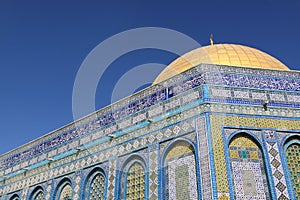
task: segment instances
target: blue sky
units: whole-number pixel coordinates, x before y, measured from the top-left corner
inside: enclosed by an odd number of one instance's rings
[[[112,1],[108,2],[100,1],[11,1],[2,0],[0,4],[0,87],[1,95],[0,102],[1,110],[0,119],[1,125],[0,154],[10,150],[71,122],[73,118],[72,113],[72,91],[75,78],[81,64],[88,54],[101,42],[109,37],[126,30],[141,27],[162,27],[171,29],[184,33],[196,40],[202,45],[208,45],[210,32],[214,34],[215,43],[238,43],[258,48],[269,53],[280,60],[292,69],[300,69],[299,49],[300,41],[300,2],[295,0],[279,1],[264,0],[240,1],[215,1]],[[146,63],[157,63],[168,64],[176,57],[174,54],[158,50],[145,49],[132,52],[122,56],[110,66],[99,83],[95,98],[97,109],[109,104],[111,91],[120,77],[133,67]]]

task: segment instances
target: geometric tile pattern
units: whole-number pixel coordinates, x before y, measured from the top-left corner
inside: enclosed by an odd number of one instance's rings
[[[173,147],[169,150],[165,158],[164,163],[164,171],[165,175],[164,178],[166,182],[164,186],[165,189],[164,194],[167,199],[197,199],[198,195],[197,184],[196,170],[195,159],[195,155],[193,147],[188,143],[184,141],[180,141],[175,143]]]
[[[294,121],[284,120],[283,119],[281,123],[281,120],[269,119],[264,119],[254,120],[250,118],[244,117],[234,117],[228,116],[228,118],[232,118],[232,120],[225,120],[224,124],[226,124],[229,126],[237,126],[235,127],[241,126],[262,127],[271,127],[276,128],[278,124],[278,127],[282,127],[282,129],[297,129],[297,126],[299,126],[299,123]],[[29,181],[25,180],[19,181],[21,182],[16,185],[24,187],[27,183],[35,183],[33,182],[40,179],[35,179],[35,177],[31,177]],[[159,131],[164,134],[169,135],[171,129],[172,131],[172,135],[178,132],[176,128],[172,127],[169,129]],[[157,137],[157,140],[161,137],[159,132],[155,137]],[[68,172],[67,168],[63,167],[63,169],[67,169],[65,170],[61,173],[65,173]],[[74,166],[77,168],[82,166],[77,166],[76,163],[73,164],[68,166],[76,165]],[[9,190],[13,187],[8,187],[3,189],[7,189]],[[42,176],[48,177],[48,175],[46,174]],[[222,159],[221,158],[220,163],[222,163]],[[263,122],[258,122],[260,120]],[[219,177],[217,173],[217,178]],[[47,190],[47,194],[48,196],[48,192]],[[218,156],[219,154],[215,155]],[[74,169],[74,168],[75,167],[71,168]],[[58,172],[57,175],[59,174]],[[219,187],[218,190],[219,192]]]
[[[210,91],[211,94],[209,94],[213,97],[222,97],[226,98],[227,96],[227,98],[231,97],[231,91],[229,90],[214,88],[213,87]]]
[[[48,185],[46,189],[46,199],[49,200],[50,198],[50,197],[52,186],[51,182],[49,181]]]
[[[66,184],[62,189],[62,190],[60,194],[59,200],[73,200],[73,193],[72,188],[70,184]]]
[[[172,109],[176,106],[180,106],[180,102],[188,102],[192,99],[198,99],[202,90],[193,86],[198,86],[205,81],[208,85],[215,82],[215,84],[223,83],[230,86],[246,87],[275,90],[279,92],[266,91],[254,91],[254,89],[240,89],[232,88],[222,91],[215,91],[213,95],[234,99],[231,103],[236,104],[239,100],[244,106],[213,104],[208,108],[206,104],[198,105],[213,112],[219,112],[219,110],[212,110],[221,108],[232,113],[256,114],[265,116],[270,115],[288,117],[295,115],[299,116],[299,111],[295,109],[278,108],[281,104],[271,107],[264,111],[259,100],[269,101],[270,104],[283,102],[287,107],[287,102],[298,102],[295,108],[299,108],[299,96],[300,74],[291,72],[261,71],[226,67],[208,66],[206,74],[201,72],[205,66],[191,71],[184,75],[192,76],[201,73],[198,79],[187,79],[182,83],[179,78],[169,80],[162,85],[155,86],[146,91],[125,99],[116,105],[116,109],[121,113],[113,112],[107,108],[96,113],[100,118],[89,120],[95,116],[87,120],[82,120],[79,129],[74,129],[69,125],[51,134],[51,142],[48,135],[30,144],[26,148],[22,147],[12,154],[7,162],[12,163],[12,169],[3,170],[9,173],[19,170],[47,159],[48,155],[56,155],[67,151],[70,146],[69,140],[73,140],[72,149],[76,148],[79,144],[88,144],[90,138],[98,139],[109,133],[117,132],[117,126],[121,127],[121,124],[109,126],[111,130],[104,128],[99,131],[100,127],[120,119],[119,117],[130,116],[129,124],[146,120],[147,113],[139,108],[147,108],[156,104],[161,107],[160,114],[164,112],[168,106]],[[14,176],[5,180],[6,188],[0,188],[0,192],[4,192],[22,190],[21,199],[25,199],[29,186],[49,180],[46,190],[47,199],[50,199],[51,184],[55,185],[57,180],[51,177],[61,177],[67,174],[88,166],[93,166],[94,163],[98,164],[103,160],[122,154],[127,155],[138,148],[147,146],[152,143],[156,143],[178,133],[182,133],[178,127],[152,132],[154,126],[163,123],[149,124],[149,135],[138,138],[140,132],[130,133],[106,143],[89,149],[93,150],[98,148],[92,158],[80,151],[75,155],[52,162],[48,165]],[[203,130],[204,141],[199,141],[199,157],[208,159],[199,162],[201,185],[207,184],[209,188],[203,187],[201,192],[208,198],[212,192],[211,181],[211,172],[216,178],[216,186],[212,186],[218,193],[218,197],[226,199],[229,189],[227,179],[226,163],[222,135],[222,126],[238,127],[257,127],[293,129],[299,129],[299,123],[290,120],[253,118],[240,116],[225,116],[215,120],[219,122],[211,122],[211,135],[206,135]],[[268,154],[271,162],[270,164],[278,198],[283,198],[286,191],[286,187],[279,156],[277,143],[273,146],[268,140],[277,140],[272,131],[265,131],[265,137],[268,142]],[[152,174],[154,179],[149,178],[156,190],[149,189],[149,194],[157,195],[157,167],[158,155],[154,152],[151,161],[150,154],[144,157],[149,159],[149,168],[151,168],[150,163],[154,165]],[[242,159],[259,157],[259,152],[246,148],[234,152],[232,148],[232,155],[238,156]],[[241,183],[245,182],[253,186],[253,182],[248,183],[245,177],[255,177],[255,172],[243,169],[244,171],[240,173]],[[297,163],[299,159],[296,154],[292,154],[289,164],[291,171],[299,172]],[[74,182],[74,190],[73,199],[78,199],[80,181],[83,177],[76,175]],[[163,120],[165,124],[179,121],[187,112],[191,116],[196,109],[183,112],[177,117],[171,117],[167,123]],[[167,95],[185,92],[191,88],[198,89],[193,95],[183,95],[179,98]],[[116,178],[116,163],[112,164],[111,160],[107,178]],[[189,168],[178,164],[178,168],[173,170],[174,174],[186,173]],[[212,68],[223,72],[211,76],[212,80],[209,80]],[[208,151],[207,138],[212,144],[213,152]],[[107,183],[113,187],[112,194],[114,194],[114,187],[117,183],[112,180]],[[242,192],[253,193],[250,187],[244,188]],[[95,133],[88,135],[95,130],[100,133],[97,138]],[[260,103],[252,107],[253,100]],[[244,75],[250,72],[254,74],[250,76]],[[0,169],[0,177],[5,175]],[[43,151],[48,153],[39,156]],[[165,100],[170,103],[160,103]],[[215,163],[215,166],[210,166],[210,163]],[[25,161],[22,163],[16,162],[20,160]],[[286,88],[290,92],[283,92]],[[74,135],[80,139],[73,139]],[[170,162],[176,162],[170,158]],[[292,177],[298,181],[298,177]],[[172,105],[173,99],[176,104]],[[229,69],[229,73],[224,73]],[[247,163],[252,163],[249,159]],[[279,75],[283,77],[274,77]],[[146,96],[151,98],[143,98]]]
[[[102,128],[106,126],[114,123],[119,120],[118,124],[121,125],[119,121],[139,111],[142,111],[169,98],[175,96],[195,87],[199,86],[201,83],[201,74],[188,80],[182,80],[179,82],[174,82],[171,87],[162,88],[158,86],[154,86],[151,90],[149,89],[142,96],[138,95],[128,98],[122,102],[122,104],[115,104],[116,107],[103,109],[97,112],[98,114],[91,116],[80,122],[80,129],[73,124],[66,127],[55,133],[55,137],[44,137],[43,141],[40,140],[37,142],[30,148],[11,155],[6,158],[1,160],[4,166],[9,167],[15,164],[12,160],[17,161],[21,161],[25,159],[31,158],[36,155],[43,152],[48,151],[51,149],[55,149],[60,146],[61,153],[65,152],[69,148],[68,145],[63,145],[67,142],[69,143],[83,136],[87,135],[87,137],[80,139],[80,143],[84,144],[91,139],[88,134],[96,129],[101,127]],[[167,91],[169,91],[169,97],[167,95]],[[134,124],[129,123],[130,126]],[[178,100],[179,103],[182,100]],[[125,127],[121,127],[122,130]],[[133,97],[136,99],[134,101]]]
[[[224,150],[224,146],[219,144],[224,144],[223,138],[221,132],[222,134],[222,128],[225,124],[226,126],[225,119],[226,118],[219,117],[214,115],[210,115],[210,120],[211,128],[210,126],[211,131],[212,149],[214,157],[214,165],[216,177],[216,188],[218,193],[229,193],[229,190],[227,176],[227,171],[223,169],[226,169],[226,165],[224,156],[225,154]]]
[[[214,161],[216,177],[217,191],[222,193],[229,192],[229,188],[228,184],[227,175],[226,166],[224,147],[219,144],[224,144],[223,138],[221,132],[222,134],[222,127],[226,126],[235,127],[252,127],[268,129],[272,129],[295,130],[299,130],[300,125],[300,121],[292,120],[278,119],[270,118],[264,117],[266,118],[247,117],[241,116],[227,116],[209,115],[210,119],[212,139],[212,143],[214,155]]]
[[[244,131],[248,133],[250,133],[256,136],[260,139],[261,142],[262,140],[262,131],[251,130],[250,128],[250,130],[245,128],[241,129],[239,128],[224,128],[224,133],[226,137],[227,141],[228,139],[233,133],[238,132]]]
[[[178,159],[178,157],[180,157],[184,155],[190,154],[190,153],[194,152],[193,149],[193,147],[189,144],[185,142],[177,142],[181,144],[175,146],[172,148],[171,149],[166,156],[166,161],[168,161],[172,159]]]
[[[71,156],[60,160],[60,162],[56,164],[58,167],[51,169],[41,173],[37,173],[30,177],[26,178],[22,178],[18,181],[8,180],[13,182],[10,187],[5,187],[2,189],[2,193],[7,193],[21,189],[28,185],[33,185],[43,181],[47,181],[49,179],[54,176],[60,176],[71,172],[75,170],[83,168],[94,163],[98,163],[109,159],[114,156],[119,155],[126,154],[138,148],[155,143],[160,141],[171,137],[175,137],[180,134],[194,130],[194,125],[193,120],[189,120],[171,127],[157,131],[151,134],[131,140],[123,145],[119,145],[115,147],[111,150],[112,143],[107,143],[101,144],[101,147],[97,146],[93,151],[97,153],[93,156],[87,157],[86,154],[82,155],[78,154],[79,158],[85,156],[84,158],[77,160],[77,155]],[[107,150],[100,152],[96,152],[101,148],[107,148]],[[59,164],[69,163],[62,166],[59,166]],[[114,196],[114,191],[110,194]],[[48,190],[46,196],[49,196]],[[109,186],[114,188],[114,185]],[[77,196],[75,192],[74,195]],[[77,161],[72,162],[73,160]]]
[[[141,93],[134,95],[134,99],[128,98],[117,104],[118,112],[112,112],[107,108],[97,112],[97,113],[100,118],[95,119],[96,114],[89,118],[89,120],[81,120],[82,126],[78,130],[71,126],[68,126],[55,133],[56,138],[52,133],[51,142],[50,137],[43,138],[43,144],[41,139],[30,145],[30,149],[25,149],[28,151],[20,151],[22,148],[3,161],[7,165],[19,163],[14,161],[25,160],[40,153],[57,147],[66,141],[68,142],[79,136],[86,134],[93,130],[100,127],[100,124],[104,126],[115,121],[115,119],[119,119],[125,115],[130,115],[144,108],[147,108],[166,99],[167,90],[172,90],[177,80],[174,78],[167,82],[171,84],[169,88],[165,83],[163,91],[159,86],[153,87]],[[251,87],[263,89],[267,88],[272,89],[283,90],[285,89],[299,91],[299,80],[290,78],[293,76],[297,77],[296,73],[279,73],[272,72],[243,70],[237,69],[229,68],[232,72],[222,75],[216,83],[223,83],[229,86]],[[184,75],[196,77],[196,80],[191,81],[192,77],[175,85],[175,88],[180,87],[180,92],[185,91],[191,88],[194,88],[202,83],[212,83],[209,76],[206,78],[205,74],[201,74],[200,71],[207,67],[196,67],[195,70],[191,70]],[[269,98],[277,100],[284,101],[284,97],[281,95],[270,93]],[[245,76],[244,72],[256,74],[255,76]],[[239,71],[239,73],[235,75],[232,74],[233,71]],[[14,166],[15,170],[20,169],[20,166]],[[245,95],[237,95],[237,97],[245,97]],[[272,74],[272,76],[264,77],[267,74]],[[211,69],[219,70],[220,69],[209,67]],[[274,76],[283,76],[279,78],[275,78]],[[215,76],[221,76],[217,72]],[[210,78],[214,81],[214,75]],[[140,98],[146,96],[148,98]],[[258,77],[259,74],[263,77]],[[38,161],[35,159],[34,163]],[[149,101],[154,103],[149,103]]]
[[[267,140],[276,140],[276,132],[273,130],[265,130],[264,133]]]
[[[198,131],[199,137],[198,136],[199,140],[198,139],[199,145],[199,150],[200,174],[202,194],[202,199],[207,200],[213,199],[212,196],[212,183],[210,165],[210,157],[209,153],[208,140],[206,128],[205,117],[201,117],[196,120],[197,133]]]
[[[153,146],[149,148],[149,198],[150,200],[154,200],[158,199],[158,145],[153,145]]]
[[[293,144],[292,144],[287,148],[286,153],[288,164],[292,180],[294,189],[294,192],[296,196],[296,200],[300,198],[300,145],[295,143]]]
[[[74,189],[74,196],[72,200],[76,200],[79,199],[80,185],[81,180],[80,171],[76,171],[76,175]]]
[[[137,200],[144,199],[145,197],[145,171],[143,167],[140,163],[136,162],[134,162],[129,169],[127,173],[126,182],[127,182],[126,187],[126,199],[133,200]]]
[[[229,193],[218,193],[218,200],[230,200]],[[205,200],[206,200],[206,199],[205,198]],[[207,200],[208,200],[208,199],[207,198]]]
[[[17,152],[6,159],[2,161],[8,165],[15,165],[16,161],[25,160],[29,157],[35,156],[44,151],[54,148],[65,140],[70,141],[78,136],[88,133],[92,130],[99,128],[101,123],[105,125],[115,121],[114,119],[119,119],[123,112],[128,115],[141,110],[140,108],[147,108],[157,103],[166,99],[166,89],[172,89],[174,85],[177,81],[173,82],[171,87],[158,91],[158,88],[154,93],[154,87],[143,93],[143,95],[134,95],[136,99],[133,104],[128,98],[121,103],[123,108],[119,110],[115,113],[107,112],[108,109],[104,109],[98,112],[99,116],[104,117],[95,120],[95,116],[89,118],[89,120],[82,120],[82,127],[78,130],[71,126],[68,126],[55,133],[57,136],[54,141],[49,142],[50,138],[47,136],[48,141],[41,142],[41,140],[36,141],[34,146],[32,143],[31,149],[25,149],[31,152],[21,151]],[[225,83],[229,86],[257,87],[262,89],[266,88],[283,90],[285,89],[299,91],[299,86],[298,88],[299,81],[290,79],[287,75],[278,73],[277,75],[284,76],[280,79],[273,77],[253,77],[249,76],[245,78],[244,71],[236,75],[228,74],[221,77],[217,80]],[[200,76],[198,71],[197,74],[198,78],[194,82],[188,81],[185,82],[186,87],[192,84],[191,88],[193,88],[200,85],[199,81],[209,83],[209,80],[201,80],[206,76]],[[284,96],[276,93],[268,94],[269,98],[279,101],[284,101]],[[295,97],[293,98],[288,98],[289,101],[297,101],[298,95],[289,94],[289,97]],[[234,92],[234,96],[241,98],[241,97],[245,98],[247,95],[243,91],[243,95]],[[140,99],[139,96],[145,96],[150,93],[155,98],[146,98]],[[199,67],[195,70],[190,71],[188,75],[195,75],[195,73]],[[262,71],[259,75],[267,75],[266,72]],[[20,166],[14,166],[14,169],[20,169]],[[257,72],[246,71],[249,73],[253,73],[257,75]],[[153,99],[153,104],[146,104]],[[288,76],[299,76],[292,73]],[[123,107],[126,103],[130,104],[125,107]],[[186,91],[185,87],[181,87]],[[169,81],[170,82],[174,81],[174,79]],[[132,109],[133,106],[137,109]],[[274,75],[274,72],[270,73]]]
[[[233,161],[232,163],[231,161],[233,177],[235,192],[235,198],[236,200],[253,199],[258,200],[267,199],[265,192],[264,182],[262,176],[262,171],[260,163],[252,162],[237,162]]]
[[[108,180],[108,184],[107,199],[114,199],[115,186],[115,182],[116,178],[115,176],[116,170],[115,172],[116,168],[116,160],[110,160],[109,163],[109,167]]]
[[[278,144],[280,144],[283,140],[285,138],[289,135],[291,135],[291,133],[289,132],[282,132],[276,131],[278,136]]]
[[[276,142],[267,142],[267,146],[269,158],[270,159],[271,167],[272,172],[276,190],[277,199],[282,200],[286,200],[290,199],[289,196],[287,188],[286,181],[284,175],[283,169],[280,157],[279,152],[278,146]]]
[[[262,152],[256,144],[248,135],[243,134],[239,134],[234,136],[229,145],[230,158],[232,175],[234,186],[235,197],[237,200],[252,199],[270,199],[269,195],[269,191],[266,173],[264,166],[264,161],[262,156]]]
[[[238,127],[239,126],[244,126],[257,127],[268,128],[291,129],[297,130],[300,125],[298,121],[270,119],[266,118],[267,119],[259,118],[258,119],[247,117],[227,116],[226,119],[220,119],[223,120],[225,125]],[[27,179],[24,179],[18,182],[14,183],[12,187],[7,187],[3,188],[4,194],[15,189],[12,188],[22,188],[28,184],[35,184],[39,180],[38,176],[42,177],[42,175],[46,179],[51,176],[50,174],[56,170],[51,170],[51,171]],[[172,127],[168,129],[162,130],[151,136],[144,137],[151,142],[154,135],[155,137],[155,143],[161,138],[161,134],[165,135],[164,137],[172,136],[178,133],[178,128]],[[63,170],[62,173],[66,173],[70,170],[77,169],[82,167],[80,162],[78,166],[77,162],[62,167]],[[221,181],[227,181],[225,180],[220,180],[219,174],[225,173],[226,176],[226,172],[221,170],[216,173],[217,185],[219,185]],[[214,158],[218,157],[218,156],[222,156],[222,148],[219,152],[214,150]],[[216,166],[222,166],[223,160],[221,160],[225,158],[220,157],[217,163],[216,161]],[[215,130],[212,129],[212,134],[216,134]],[[215,137],[212,137],[213,145],[214,143]],[[50,195],[47,189],[47,198]],[[51,191],[51,183],[49,186],[49,191]],[[218,192],[220,192],[220,187],[217,187]],[[215,167],[216,171],[221,168]],[[214,121],[213,123],[211,119],[211,124],[214,125]],[[179,132],[180,134],[180,130],[184,130],[180,127]],[[142,140],[144,139],[140,139],[142,145],[143,145]],[[100,152],[97,156],[99,155],[104,154]],[[219,133],[221,132],[221,129],[218,129]],[[104,159],[107,157],[105,154]],[[99,162],[100,158],[96,161]],[[56,175],[61,174],[58,172]],[[191,127],[189,130],[193,129]],[[219,116],[215,117],[218,118]],[[178,126],[181,127],[183,126]],[[134,148],[130,149],[131,150]]]
[[[93,179],[90,186],[89,191],[89,199],[94,200],[94,199],[104,200],[105,188],[105,178],[103,174],[97,174]]]
[[[169,195],[169,199],[174,200],[179,199],[177,200],[186,199],[197,199],[198,197],[197,186],[197,181],[195,165],[195,158],[193,154],[189,155],[182,158],[176,159],[168,162],[168,171]]]

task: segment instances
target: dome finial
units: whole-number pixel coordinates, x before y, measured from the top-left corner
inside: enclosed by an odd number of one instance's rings
[[[210,35],[210,44],[213,45],[214,45],[213,36],[212,32]]]

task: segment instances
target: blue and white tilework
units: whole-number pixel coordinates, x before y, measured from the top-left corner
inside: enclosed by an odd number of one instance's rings
[[[268,117],[277,118],[280,124],[282,117],[298,120],[300,116],[300,72],[283,72],[201,64],[196,67],[157,85],[151,87],[98,111],[90,116],[75,123],[66,126],[0,157],[0,195],[10,198],[14,194],[18,194],[21,199],[26,199],[28,194],[28,188],[45,183],[46,200],[53,199],[58,182],[64,177],[69,176],[72,181],[74,200],[80,198],[80,190],[86,177],[78,172],[107,162],[107,177],[106,189],[107,199],[119,199],[118,193],[119,169],[123,162],[133,154],[140,154],[144,157],[147,175],[147,188],[146,192],[150,200],[158,199],[165,191],[160,188],[161,181],[159,167],[163,161],[162,154],[167,146],[177,139],[188,140],[195,145],[194,153],[168,160],[167,177],[169,185],[167,189],[170,199],[181,199],[180,191],[185,190],[187,199],[198,199],[199,194],[206,200],[217,198],[224,200],[234,195],[230,190],[236,189],[236,199],[268,199],[266,188],[270,188],[272,197],[276,195],[277,199],[291,199],[288,192],[284,170],[280,156],[280,143],[289,133],[278,133],[278,138],[275,131],[260,129],[257,121],[249,119],[249,127],[240,126],[241,122],[237,121],[233,127],[225,127],[217,133],[226,140],[238,131],[243,131],[249,133],[261,143],[262,157],[264,164],[252,161],[231,162],[223,170],[229,170],[232,166],[233,180],[229,184],[219,187],[217,177],[220,177],[223,168],[217,172],[215,165],[216,152],[212,146],[214,139],[210,132],[215,127],[210,127],[212,121],[198,116],[204,113],[212,113],[241,116],[250,115],[254,118]],[[267,178],[261,178],[262,170],[266,170]],[[183,180],[179,177],[183,173],[188,179]],[[263,102],[268,102],[266,110],[262,106]],[[222,154],[222,159],[231,159]],[[290,132],[296,132],[297,126]],[[218,140],[222,146],[223,140]]]
[[[233,178],[236,198],[236,200],[260,200],[267,199],[265,192],[265,188],[264,183],[261,171],[264,169],[261,169],[261,165],[260,163],[250,162],[233,162],[235,161],[231,162],[233,174]]]
[[[189,199],[197,199],[198,197],[197,186],[197,181],[195,165],[195,159],[194,155],[190,155],[182,158],[175,159],[169,162],[168,163],[168,178],[169,188],[168,186],[169,192],[169,199],[175,200],[178,199],[183,199],[183,197],[187,197]],[[185,169],[187,170],[180,170],[178,169],[183,167],[187,168]],[[188,179],[185,182],[184,179]]]
[[[150,147],[149,148],[149,198],[150,200],[154,200],[158,198],[158,160],[158,146],[157,144]]]
[[[197,125],[197,130],[199,137],[198,136],[199,140],[198,139],[199,145],[199,153],[200,173],[202,193],[202,198],[205,200],[209,200],[213,199],[212,196],[212,183],[211,172],[210,161],[209,157],[210,157],[209,153],[208,138],[206,128],[205,117],[201,117],[196,120]]]
[[[110,160],[109,165],[108,181],[108,185],[107,187],[108,189],[107,194],[107,198],[110,199],[114,199],[115,193],[114,193],[116,177],[115,178],[116,174],[115,175],[116,171],[116,160]]]
[[[269,158],[270,159],[271,167],[274,183],[276,190],[276,195],[278,200],[286,200],[290,199],[289,196],[288,192],[285,178],[280,156],[278,146],[276,142],[267,142],[267,146]]]

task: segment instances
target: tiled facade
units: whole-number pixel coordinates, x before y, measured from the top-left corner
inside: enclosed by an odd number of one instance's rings
[[[195,154],[194,149],[191,144],[181,141],[175,143],[169,150],[166,154],[164,159],[163,172],[163,185],[165,186],[165,190],[163,196],[167,199],[197,199],[198,197],[196,169],[195,158]]]
[[[101,199],[103,200],[105,197],[105,177],[104,175],[99,173],[93,179],[91,183],[89,188],[87,188],[89,196],[88,197],[88,198],[93,199]]]
[[[229,145],[230,158],[232,179],[234,188],[234,193],[235,199],[239,200],[248,199],[270,199],[269,186],[267,180],[265,165],[263,156],[262,152],[256,143],[247,135],[240,134],[234,137],[231,141]]]
[[[297,199],[300,198],[300,165],[299,161],[300,151],[300,145],[298,144],[291,144],[287,149],[286,154],[288,162],[288,164],[291,175],[294,188],[295,196],[296,194]]]
[[[145,171],[143,167],[140,163],[136,162],[132,164],[127,172],[126,177],[126,185],[125,190],[126,190],[124,194],[125,194],[126,199],[135,200],[144,199],[146,195],[145,194],[145,188],[146,190],[145,184],[146,180],[145,179]]]
[[[300,130],[300,73],[296,72],[243,68],[202,64],[181,74],[151,87],[108,107],[98,111],[94,114],[1,156],[0,187],[0,199],[48,199],[53,200],[70,198],[75,200],[80,199],[200,199],[206,200],[215,199],[225,200],[230,199],[291,199],[296,200],[299,196],[299,182]],[[267,101],[267,107],[262,106]]]

